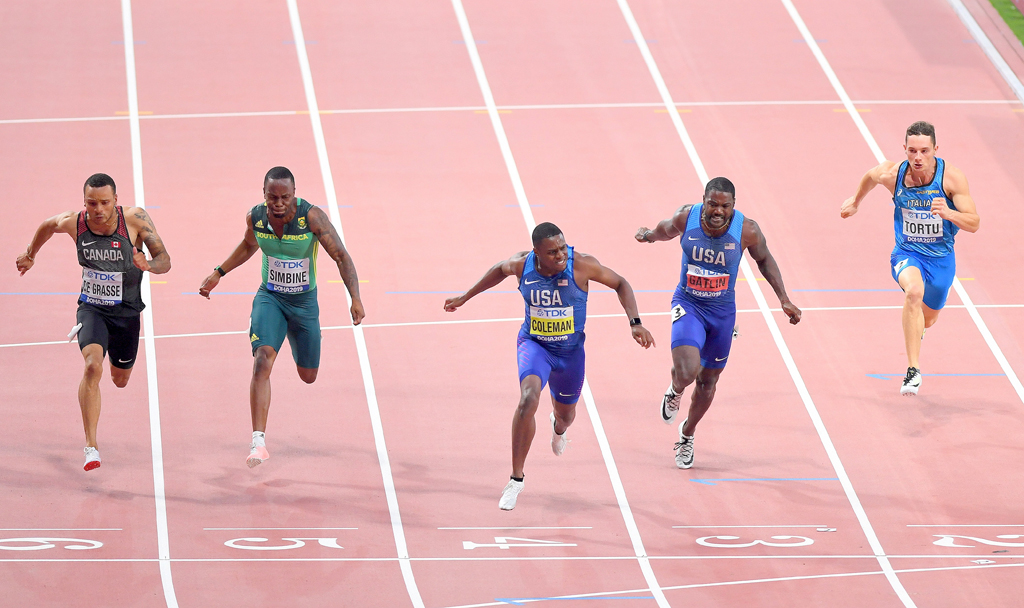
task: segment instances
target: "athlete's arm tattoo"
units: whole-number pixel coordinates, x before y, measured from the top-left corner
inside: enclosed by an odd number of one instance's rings
[[[343,281],[352,299],[356,302],[360,301],[359,284],[357,273],[353,260],[344,245],[339,235],[325,212],[316,207],[311,207],[308,216],[310,230],[316,235],[320,244],[332,259],[336,262]]]
[[[144,243],[151,257],[149,261],[149,273],[160,274],[168,272],[171,266],[170,256],[156,230],[155,225],[145,209],[136,207],[134,211],[134,215],[137,232],[136,246],[139,250]]]

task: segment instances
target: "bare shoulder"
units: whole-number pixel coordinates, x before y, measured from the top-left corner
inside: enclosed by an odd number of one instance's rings
[[[899,169],[901,163],[885,160],[874,169],[878,183],[885,186],[891,190],[895,188],[896,181],[898,177]]]
[[[522,251],[514,254],[502,263],[502,267],[503,273],[507,276],[514,276],[521,277],[524,271],[525,260],[531,251]]]
[[[127,222],[134,227],[146,227],[153,231],[154,227],[151,217],[143,207],[133,206],[135,207],[124,207],[123,212]]]
[[[749,217],[744,216],[744,222],[741,231],[741,247],[745,249],[758,242],[763,236],[762,232],[756,221]]]
[[[958,168],[950,164],[946,163],[943,178],[943,188],[947,194],[952,195],[968,193],[968,183],[965,174]]]
[[[77,237],[77,222],[79,212],[73,211],[66,211],[55,216],[49,221],[54,221],[57,232],[62,232],[70,235],[73,237]]]
[[[573,272],[578,281],[585,281],[593,279],[602,275],[607,270],[595,256],[581,252],[575,251],[574,256]]]

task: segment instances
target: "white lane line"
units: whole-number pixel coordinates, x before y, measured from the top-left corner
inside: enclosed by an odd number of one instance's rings
[[[725,525],[721,526],[707,525],[671,526],[674,529],[710,529],[733,528],[768,528],[772,529],[777,528],[823,528],[829,526],[822,524],[824,525]]]
[[[512,526],[510,527],[438,527],[437,530],[561,530],[584,529],[594,529],[589,526]]]
[[[659,607],[664,608],[670,607],[650,564],[623,487],[588,381],[585,375],[582,390],[582,397],[591,420],[620,510],[642,573]],[[531,236],[536,223],[531,209],[494,100],[463,5],[461,0],[451,0],[478,84],[488,110],[492,125],[528,231]]]
[[[355,325],[353,331],[381,473],[401,572],[409,596],[414,608],[425,608],[413,575],[388,453],[363,329]],[[326,195],[328,200],[331,221],[344,243],[344,237],[336,192],[330,165],[303,32],[296,0],[286,0],[304,87],[305,95]],[[351,295],[345,290],[347,303],[351,306]]]
[[[153,319],[154,310],[150,280],[150,275],[147,271],[142,277],[141,296],[147,307],[142,313],[148,392],[155,507],[158,546],[159,568],[165,602],[168,608],[177,608],[178,604],[172,580],[163,465],[162,442],[154,326]],[[140,131],[131,0],[121,0],[125,56],[135,203],[138,207],[145,208],[145,194],[144,190]]]
[[[0,531],[121,531],[124,529],[118,528],[0,528]]]
[[[1024,524],[1010,524],[1006,525],[990,524],[910,524],[906,527],[939,527],[943,528],[964,527],[992,527],[999,528],[1020,527],[1024,527]]]
[[[1019,101],[1024,102],[1024,87],[1013,71],[1008,65],[962,2],[961,0],[947,0],[957,15],[967,28],[971,35],[981,48],[990,61],[1009,86]]]
[[[838,477],[861,527],[888,581],[907,608],[915,605],[890,565],[864,510],[812,399],[759,285],[745,256],[741,260],[741,271],[759,307],[797,390],[818,434],[822,444]],[[657,87],[673,124],[685,147],[702,184],[709,182],[709,177],[678,112],[672,111],[675,106],[665,82],[626,0],[617,0],[618,4]],[[846,97],[844,104],[857,121],[861,119]],[[813,39],[808,42],[817,50]]]
[[[232,528],[229,527],[225,528],[203,528],[204,531],[250,531],[273,530],[358,530],[358,528],[352,527],[252,527]]]
[[[370,328],[387,328],[450,325],[513,322],[521,323],[523,317],[505,318],[468,319],[444,321],[424,321],[366,324],[359,325],[363,330]],[[823,312],[840,311],[903,310],[901,305],[885,305],[877,306],[804,307],[802,311],[819,311]],[[202,337],[211,337],[248,334],[248,330],[236,330],[232,331],[202,332],[193,333],[156,335],[155,339],[168,339]],[[7,348],[60,345],[69,344],[66,340],[20,343],[0,344],[0,349]],[[976,305],[977,308],[1024,308],[1024,304],[991,304],[989,305]],[[612,318],[621,318],[621,313],[588,314],[588,319]],[[321,331],[353,329],[352,325],[339,325],[337,326],[322,326]],[[641,312],[641,316],[669,316],[671,312],[654,311],[652,312]],[[761,309],[737,309],[737,314],[762,313]],[[965,305],[947,305],[944,309],[965,309]],[[770,312],[782,312],[782,308],[770,308]]]
[[[305,114],[306,111],[280,110],[276,111],[257,111],[157,114],[139,116],[140,120],[290,116]],[[618,103],[603,103],[557,104],[531,104],[496,106],[500,110],[579,109],[654,108],[663,108],[662,102],[628,102]],[[442,106],[438,107],[368,108],[320,110],[321,114],[369,114],[482,111],[488,109],[484,106]],[[676,107],[780,106],[835,105],[835,100],[735,100],[733,101],[677,102]],[[1016,100],[986,100],[922,99],[918,100],[854,100],[855,105],[1014,105],[1022,103]],[[129,120],[130,116],[95,116],[91,117],[67,117],[0,119],[0,124],[27,124]]]
[[[823,70],[840,98],[861,134],[879,163],[885,161],[885,156],[858,112],[854,111],[853,104],[808,29],[791,0],[781,0]],[[1024,403],[1024,387],[998,345],[959,278],[954,276],[953,286],[989,348],[1020,399]],[[1021,100],[1024,101],[1024,90],[1007,66],[1010,75],[1005,74],[993,57],[988,55]],[[969,14],[964,15],[957,9],[965,23],[973,23],[974,29],[968,24],[968,28],[976,40],[991,43],[977,25]],[[958,4],[963,7],[959,0],[949,0],[954,7]]]
[[[874,560],[874,555],[827,555],[813,554],[809,555],[709,555],[651,556],[650,560],[671,561],[775,560]],[[409,561],[426,562],[477,562],[572,561],[623,561],[634,562],[637,558],[632,555],[615,556],[537,556],[507,557],[412,557]],[[400,561],[398,557],[326,558],[172,558],[170,562],[207,563],[258,562],[393,562]],[[0,563],[30,562],[137,563],[150,563],[160,561],[153,558],[11,558],[0,559]],[[888,555],[890,559],[958,560],[980,558],[1008,561],[1024,559],[1024,555],[986,554],[929,555],[925,554],[907,555]]]

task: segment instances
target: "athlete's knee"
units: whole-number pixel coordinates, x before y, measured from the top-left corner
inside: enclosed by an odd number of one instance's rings
[[[304,368],[298,367],[298,372],[300,379],[304,382],[308,384],[314,383],[317,377],[318,372],[318,368]]]
[[[909,305],[916,307],[918,307],[923,303],[924,291],[924,284],[916,283],[909,286],[905,289],[905,302]]]
[[[536,413],[539,403],[540,391],[531,386],[521,388],[521,396],[517,408],[517,416],[524,418],[532,416]]]
[[[694,364],[680,357],[674,359],[672,372],[675,380],[684,387],[688,386],[694,382],[697,376],[698,371],[700,368],[699,363]]]
[[[259,347],[254,354],[254,359],[253,376],[269,376],[276,358],[276,353],[271,347]]]
[[[84,372],[84,379],[88,382],[95,384],[99,382],[102,377],[103,371],[102,359],[98,359],[94,357],[87,357],[85,361]]]
[[[130,370],[129,373],[123,374],[118,374],[112,373],[112,380],[117,388],[125,388],[129,382],[130,376]]]
[[[697,389],[706,392],[714,391],[721,372],[721,369],[713,370],[703,369],[702,373],[698,374],[695,380]]]

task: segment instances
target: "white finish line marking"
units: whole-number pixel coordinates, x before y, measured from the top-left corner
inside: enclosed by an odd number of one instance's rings
[[[494,537],[494,544],[484,543],[483,544],[470,541],[463,541],[463,548],[467,550],[472,550],[478,548],[495,548],[506,550],[511,547],[530,548],[567,547],[577,547],[576,543],[568,543],[552,540],[535,539],[507,536],[509,537]]]

